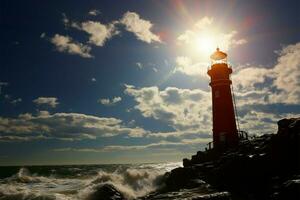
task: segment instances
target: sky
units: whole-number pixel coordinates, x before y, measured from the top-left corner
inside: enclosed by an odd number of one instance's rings
[[[101,1],[95,0],[75,1],[1,0],[0,8],[0,165],[99,164],[179,161],[205,148],[212,139],[211,104],[211,96],[207,71],[210,64],[209,55],[218,47],[228,54],[228,61],[233,70],[232,78],[240,129],[252,135],[276,133],[278,120],[287,117],[299,117],[300,109],[300,2],[296,0],[286,1],[194,0],[147,0]]]

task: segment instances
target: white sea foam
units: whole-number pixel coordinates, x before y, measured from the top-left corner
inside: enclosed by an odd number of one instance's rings
[[[171,164],[150,164],[122,166],[113,170],[100,168],[99,167],[97,175],[77,177],[78,174],[74,174],[74,178],[65,178],[54,175],[46,176],[42,176],[34,174],[31,174],[27,168],[21,168],[17,174],[8,178],[0,179],[0,200],[70,200],[84,200],[94,193],[105,184],[110,184],[124,195],[128,199],[133,199],[145,195],[161,186],[161,176],[167,171],[179,166],[179,163],[173,163]]]

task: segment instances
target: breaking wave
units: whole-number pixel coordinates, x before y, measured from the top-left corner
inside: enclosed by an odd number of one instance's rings
[[[145,195],[154,190],[161,187],[163,174],[167,171],[179,166],[179,163],[170,163],[166,164],[156,164],[128,165],[94,166],[92,167],[88,166],[70,167],[72,166],[50,167],[45,171],[28,168],[20,168],[18,172],[10,177],[0,179],[0,200],[75,200],[89,200],[92,195],[96,195],[99,190],[103,187],[109,185],[111,186],[121,193],[125,198],[130,200]]]

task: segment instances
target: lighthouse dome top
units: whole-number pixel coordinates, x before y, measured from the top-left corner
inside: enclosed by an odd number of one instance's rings
[[[209,57],[213,60],[223,60],[227,58],[227,54],[219,50],[221,49],[217,48],[216,51]]]

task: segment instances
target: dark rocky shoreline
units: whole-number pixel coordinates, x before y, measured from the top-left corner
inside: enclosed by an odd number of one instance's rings
[[[198,180],[203,180],[215,189],[215,192],[222,191],[228,191],[227,195],[222,195],[211,197],[208,196],[204,198],[194,196],[192,199],[265,199],[287,199],[300,199],[300,118],[293,118],[291,119],[283,119],[278,122],[278,130],[277,134],[264,135],[240,142],[239,146],[233,149],[229,149],[223,153],[213,150],[203,152],[199,151],[191,160],[184,159],[184,167],[175,169],[166,175],[166,186],[162,189],[161,193],[173,191],[177,191],[184,188],[189,189],[198,187],[205,184]],[[148,199],[158,199],[150,195]]]
[[[296,200],[300,199],[300,118],[291,118],[278,121],[278,130],[277,134],[268,134],[241,141],[237,147],[220,151],[215,149],[204,151],[200,151],[190,159],[183,159],[183,163],[184,167],[177,168],[165,174],[161,181],[163,186],[159,190],[139,199],[142,200],[165,200],[169,199],[208,200]],[[113,191],[114,197],[112,198],[107,197],[104,199],[123,199],[122,195],[116,195],[117,191]]]

